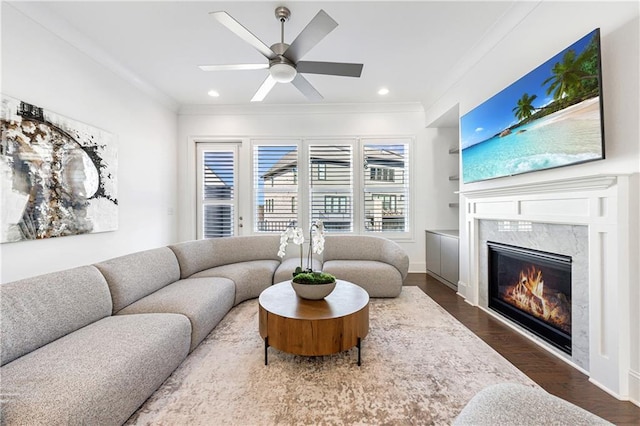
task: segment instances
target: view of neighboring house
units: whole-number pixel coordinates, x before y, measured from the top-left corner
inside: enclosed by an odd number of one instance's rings
[[[385,149],[370,145],[365,150],[365,172],[364,177],[365,197],[364,204],[366,221],[365,226],[368,231],[401,231],[405,229],[407,220],[406,199],[405,191],[397,189],[408,187],[408,178],[405,160],[406,155],[395,150]]]
[[[364,145],[364,164],[362,180],[363,189],[364,227],[365,231],[404,231],[406,224],[406,209],[408,181],[405,150],[405,145],[382,146],[378,145]],[[312,220],[319,219],[323,221],[328,232],[349,232],[353,230],[354,222],[354,175],[352,146],[314,145],[309,147],[309,209]],[[257,231],[280,231],[289,225],[295,225],[298,220],[298,151],[294,149],[284,154],[264,173],[259,177],[261,184],[258,199]]]

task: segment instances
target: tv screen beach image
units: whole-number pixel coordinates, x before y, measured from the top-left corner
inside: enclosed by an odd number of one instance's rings
[[[603,159],[604,153],[601,95],[600,46],[599,30],[596,29],[471,111],[460,118],[463,182],[467,183]]]

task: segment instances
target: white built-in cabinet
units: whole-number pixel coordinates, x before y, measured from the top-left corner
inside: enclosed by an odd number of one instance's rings
[[[457,285],[459,277],[459,239],[457,230],[426,230],[426,265],[427,273],[452,288],[457,290]]]

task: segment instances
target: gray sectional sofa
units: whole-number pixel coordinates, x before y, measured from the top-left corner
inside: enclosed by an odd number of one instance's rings
[[[90,265],[0,285],[1,366],[0,371],[1,388],[0,423],[4,425],[45,424],[71,424],[112,425],[122,424],[166,379],[212,330],[233,306],[252,298],[274,283],[289,279],[300,259],[278,259],[279,235],[238,237],[191,241],[131,254]],[[314,269],[323,269],[362,286],[373,297],[396,297],[408,272],[408,257],[398,245],[384,238],[365,236],[327,236],[325,244],[325,259],[314,258]]]

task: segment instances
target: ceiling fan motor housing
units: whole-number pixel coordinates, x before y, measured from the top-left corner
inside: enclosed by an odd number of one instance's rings
[[[283,55],[289,46],[287,43],[276,43],[271,46],[271,50],[279,56],[269,61],[269,71],[271,76],[279,83],[287,83],[292,81],[295,77],[297,73],[295,64],[284,56]]]

